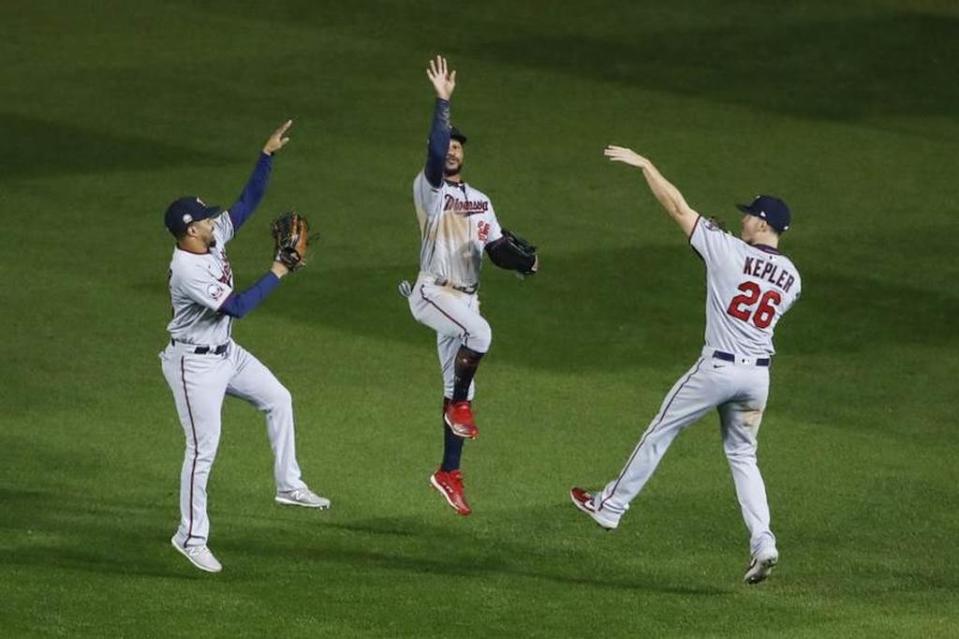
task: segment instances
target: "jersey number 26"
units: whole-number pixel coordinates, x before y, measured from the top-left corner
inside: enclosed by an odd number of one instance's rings
[[[741,283],[738,287],[742,294],[735,296],[727,309],[727,314],[744,321],[751,321],[757,328],[764,329],[770,325],[775,315],[776,309],[782,299],[780,293],[773,289],[761,294],[759,285],[750,281]]]

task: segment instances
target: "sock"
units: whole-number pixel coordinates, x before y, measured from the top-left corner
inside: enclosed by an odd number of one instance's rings
[[[454,385],[452,401],[463,401],[467,399],[470,385],[472,381],[479,363],[484,354],[472,350],[462,345],[456,354],[454,362]]]
[[[443,420],[444,438],[444,450],[441,470],[447,472],[458,469],[460,466],[461,455],[464,443],[464,439],[455,435]],[[444,397],[444,414],[450,400]]]

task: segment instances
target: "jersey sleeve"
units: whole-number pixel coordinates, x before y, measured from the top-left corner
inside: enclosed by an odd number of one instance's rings
[[[181,273],[174,273],[172,285],[192,301],[213,311],[218,311],[220,307],[232,293],[233,289],[230,285],[219,280],[203,265],[198,264]]]
[[[233,238],[235,230],[231,215],[226,210],[214,219],[214,235],[218,246],[223,246]]]
[[[414,202],[416,209],[424,214],[428,217],[438,215],[441,211],[442,186],[436,187],[430,184],[423,170],[414,178],[413,189]]]
[[[697,220],[689,239],[690,244],[708,265],[712,265],[735,251],[735,245],[739,240],[721,229],[704,216],[700,216]]]

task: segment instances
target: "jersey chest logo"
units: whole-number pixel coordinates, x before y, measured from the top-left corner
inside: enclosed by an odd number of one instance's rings
[[[444,212],[451,212],[464,217],[487,212],[489,209],[489,200],[477,200],[459,199],[448,193],[444,195]]]

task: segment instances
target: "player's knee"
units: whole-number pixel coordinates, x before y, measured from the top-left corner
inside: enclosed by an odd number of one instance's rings
[[[484,321],[476,326],[465,338],[464,343],[470,349],[480,353],[485,353],[491,348],[492,334],[491,328],[488,323]]]
[[[750,409],[752,410],[747,410],[742,413],[742,420],[744,427],[745,427],[754,431],[758,429],[762,421],[763,415],[763,409]]]
[[[292,396],[288,389],[281,384],[277,383],[271,390],[266,399],[263,409],[265,411],[288,408],[292,407]]]

